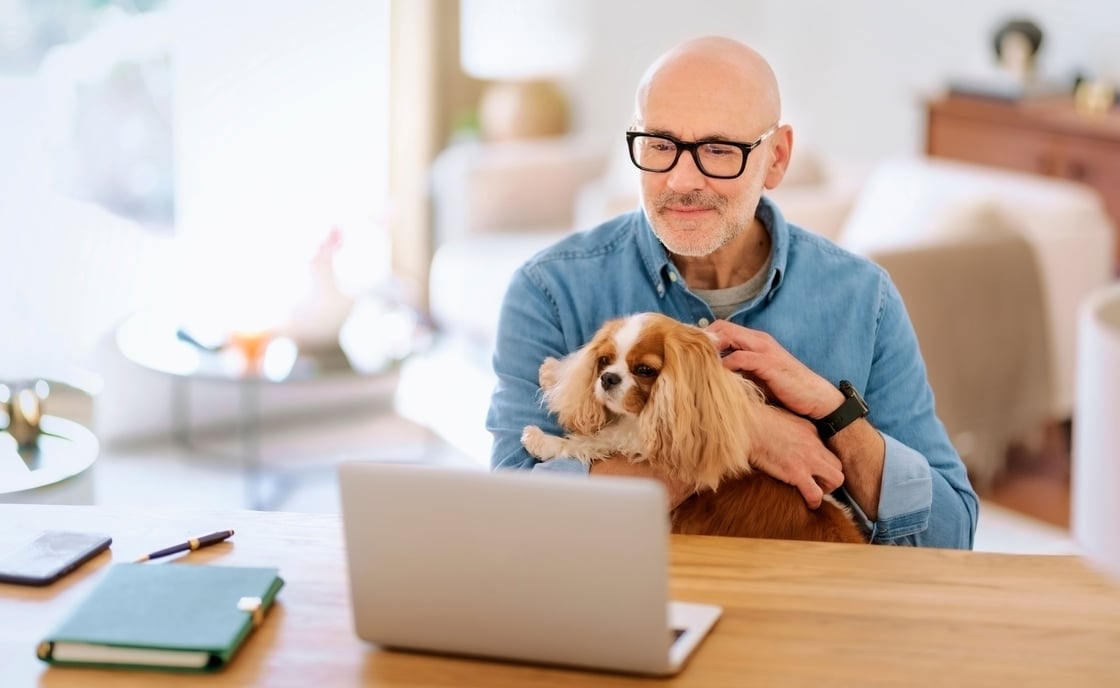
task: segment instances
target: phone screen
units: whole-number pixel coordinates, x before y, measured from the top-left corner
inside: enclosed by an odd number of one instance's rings
[[[45,531],[32,541],[10,552],[0,552],[0,582],[34,585],[45,585],[57,580],[108,547],[112,542],[111,537],[101,534],[60,531]]]

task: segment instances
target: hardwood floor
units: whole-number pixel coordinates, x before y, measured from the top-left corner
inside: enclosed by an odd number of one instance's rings
[[[1070,523],[1070,478],[1071,456],[1070,447],[1071,425],[1067,422],[1049,427],[1039,448],[1016,447],[1008,452],[1006,471],[997,478],[990,489],[980,492],[980,496],[988,501],[1068,530]]]

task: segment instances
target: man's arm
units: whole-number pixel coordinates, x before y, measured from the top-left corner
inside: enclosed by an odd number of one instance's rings
[[[869,521],[877,521],[886,449],[884,438],[880,434],[865,418],[855,421],[828,439],[825,444],[839,459],[843,467],[845,490],[861,509]]]
[[[587,473],[587,467],[575,459],[555,459],[542,463],[530,455],[521,444],[521,433],[526,425],[536,425],[549,434],[562,434],[561,428],[542,403],[538,378],[539,367],[546,357],[561,358],[573,348],[566,341],[553,305],[544,290],[527,275],[524,267],[515,273],[507,290],[501,308],[492,363],[497,379],[487,416],[487,428],[492,434],[491,466],[495,469],[537,469]]]
[[[866,419],[855,422],[831,438],[830,446],[823,445],[813,424],[805,420],[801,423],[786,422],[786,431],[766,433],[764,441],[752,463],[773,476],[798,486],[811,506],[819,506],[819,500],[809,499],[815,482],[822,491],[830,492],[843,483],[851,497],[869,519],[874,520],[877,514],[884,459],[883,440]],[[748,376],[760,384],[768,396],[789,412],[804,419],[825,417],[841,405],[845,397],[835,386],[800,362],[769,334],[723,321],[717,321],[708,329],[717,336],[717,344],[722,350],[732,349],[723,359],[725,367]],[[842,472],[840,480],[824,480],[812,467],[829,455],[835,456],[836,468]],[[800,444],[794,452],[786,445],[795,437]]]
[[[830,439],[828,449],[839,457],[844,469],[844,489],[858,514],[872,533],[872,541],[959,548],[971,547],[976,525],[977,500],[964,467],[934,411],[933,400],[914,333],[900,296],[884,274],[880,289],[881,304],[871,367],[866,373],[863,394],[872,411],[867,419],[853,423]],[[723,359],[726,367],[749,374],[769,395],[794,413],[809,418],[822,418],[836,409],[844,399],[835,385],[807,368],[767,334],[718,320],[710,327],[722,349],[735,349]],[[764,457],[760,469],[785,480]],[[809,422],[791,432],[816,434]],[[768,432],[766,441],[779,434]]]

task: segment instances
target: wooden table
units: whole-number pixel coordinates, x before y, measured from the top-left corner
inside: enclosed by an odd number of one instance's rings
[[[1120,685],[1120,588],[1075,557],[1010,555],[938,550],[675,536],[672,543],[672,585],[675,598],[723,604],[726,612],[682,674],[668,681],[379,650],[353,636],[340,523],[336,515],[251,512],[180,512],[60,506],[0,505],[0,549],[43,528],[102,530],[115,537],[112,549],[53,587],[38,589],[0,584],[0,683],[4,686],[324,686],[620,686],[644,683],[679,686],[1054,686]],[[124,561],[183,538],[227,527],[237,530],[234,540],[184,556],[192,563],[278,566],[287,583],[264,625],[256,631],[226,670],[211,676],[48,667],[34,657],[36,642],[84,595],[110,561]]]

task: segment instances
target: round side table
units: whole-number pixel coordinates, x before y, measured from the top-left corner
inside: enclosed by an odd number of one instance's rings
[[[367,369],[353,364],[341,348],[336,351],[302,351],[282,336],[262,347],[259,360],[250,366],[242,352],[232,346],[208,348],[185,333],[174,318],[163,314],[139,313],[126,320],[118,330],[116,337],[118,348],[126,359],[144,368],[169,376],[173,382],[172,412],[174,437],[183,446],[193,447],[190,388],[193,382],[226,383],[236,388],[238,400],[236,427],[240,447],[238,457],[244,477],[247,507],[251,509],[269,509],[282,494],[284,481],[278,472],[264,470],[261,453],[262,417],[262,391],[269,386],[327,382],[334,380],[376,376],[394,371],[397,361],[386,359],[385,368]],[[278,482],[278,488],[266,494],[266,482]]]
[[[42,502],[71,503],[92,503],[92,494],[82,495],[83,490],[74,489],[79,477],[92,466],[98,456],[99,444],[93,433],[79,423],[58,417],[47,415],[40,420],[41,433],[34,447],[19,449],[14,439],[6,432],[0,432],[0,503],[38,503]]]

